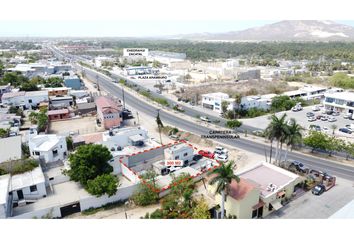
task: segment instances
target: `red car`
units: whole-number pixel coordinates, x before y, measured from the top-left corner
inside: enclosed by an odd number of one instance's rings
[[[209,151],[200,150],[198,153],[198,154],[208,158],[214,159],[214,153],[213,153]]]

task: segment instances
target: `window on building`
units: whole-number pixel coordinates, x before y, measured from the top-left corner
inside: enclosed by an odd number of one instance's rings
[[[273,207],[270,203],[268,208],[270,212],[271,211],[273,210]]]
[[[176,157],[175,155],[175,160],[178,160],[179,159],[179,155],[177,155]]]
[[[55,148],[52,152],[54,153],[52,154],[58,154],[58,150],[56,149]]]
[[[29,99],[28,102],[31,103],[32,103],[32,99]]]
[[[256,209],[252,211],[252,218],[256,218],[257,216],[257,209]]]
[[[184,156],[188,156],[188,153],[187,152],[182,155]]]
[[[32,185],[31,187],[30,185],[30,192],[36,192],[37,190],[37,186],[36,185]]]
[[[41,153],[37,151],[36,150],[35,155],[39,156],[40,154]]]

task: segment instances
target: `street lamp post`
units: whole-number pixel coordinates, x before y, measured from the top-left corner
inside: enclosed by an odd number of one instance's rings
[[[124,110],[125,108],[125,96],[124,87],[122,87],[122,91],[123,105]]]
[[[159,134],[161,146],[163,143],[162,142],[161,131],[161,127],[159,123],[157,123],[158,125]],[[158,114],[158,118],[160,118],[159,114],[160,110],[161,109],[157,109]]]

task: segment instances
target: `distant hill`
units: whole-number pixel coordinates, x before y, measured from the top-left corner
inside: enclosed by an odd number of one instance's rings
[[[354,27],[330,21],[304,20],[288,20],[270,24],[259,27],[251,28],[240,31],[234,31],[222,33],[202,33],[190,34],[175,36],[173,38],[187,39],[192,40],[226,41],[354,41]]]

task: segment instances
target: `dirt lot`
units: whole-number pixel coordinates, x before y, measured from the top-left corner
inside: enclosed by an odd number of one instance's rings
[[[66,120],[62,121],[50,122],[49,133],[56,134],[65,135],[69,135],[70,132],[75,132],[81,134],[85,134],[95,132],[99,130],[96,126],[96,117],[85,117],[83,118],[74,119]]]
[[[252,95],[258,95],[274,93],[278,94],[283,92],[297,89],[297,87],[290,87],[287,83],[279,81],[254,80],[234,82],[223,83],[203,84],[203,86],[195,86],[186,88],[184,93],[176,93],[176,96],[189,99],[194,99],[196,95],[201,96],[199,95],[209,93],[216,92],[221,92],[229,94],[230,96],[234,96],[237,92],[238,93],[245,96]]]

